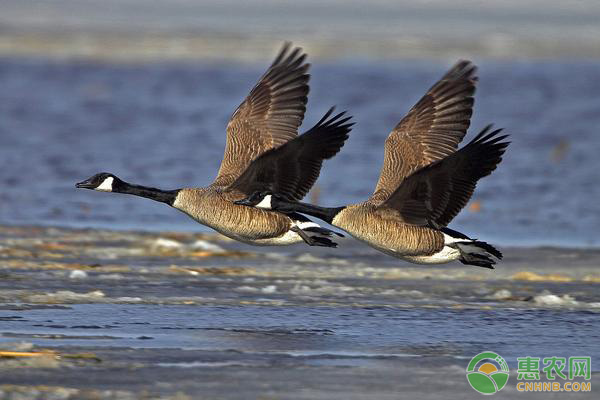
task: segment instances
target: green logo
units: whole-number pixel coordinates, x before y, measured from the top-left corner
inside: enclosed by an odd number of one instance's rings
[[[483,352],[472,358],[466,370],[466,376],[472,388],[481,393],[487,395],[493,394],[501,390],[507,383],[509,376],[509,369],[505,360],[497,354],[492,352]]]

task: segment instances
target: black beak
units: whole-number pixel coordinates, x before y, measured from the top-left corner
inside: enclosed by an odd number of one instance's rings
[[[83,181],[75,184],[76,188],[80,188],[93,189],[95,188],[95,185],[91,183],[92,182],[88,179]]]
[[[255,206],[253,205],[257,204],[251,201],[247,198],[245,198],[241,200],[234,201],[234,204],[240,205],[251,206]]]

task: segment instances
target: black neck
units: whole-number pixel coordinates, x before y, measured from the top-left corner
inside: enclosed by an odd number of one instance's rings
[[[316,206],[308,203],[296,202],[286,202],[285,205],[286,210],[297,212],[313,216],[331,224],[334,217],[341,211],[346,207],[332,207],[334,208]]]
[[[153,200],[165,203],[172,206],[175,199],[179,190],[173,190],[165,191],[160,189],[127,183],[127,182],[122,181],[117,184],[113,186],[113,192],[128,194],[147,198]]]

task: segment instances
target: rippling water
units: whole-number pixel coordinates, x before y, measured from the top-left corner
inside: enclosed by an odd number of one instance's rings
[[[312,357],[316,360],[336,359],[341,365],[368,362],[370,358],[422,357],[429,355],[458,359],[471,357],[483,348],[493,349],[504,356],[511,365],[516,365],[516,358],[527,354],[569,356],[582,353],[597,358],[598,320],[597,313],[548,310],[463,310],[399,309],[394,307],[316,306],[297,306],[291,311],[287,307],[251,306],[210,306],[198,307],[180,306],[83,304],[56,310],[43,309],[20,312],[19,316],[3,320],[0,343],[21,339],[42,346],[124,346],[138,348],[179,348],[218,351],[235,350],[248,353],[266,353],[283,356]],[[11,315],[11,311],[1,311],[2,316]],[[553,342],[553,348],[548,347],[548,342]]]
[[[250,247],[215,234],[147,232],[0,225],[0,351],[45,352],[43,357],[0,358],[0,397],[41,398],[108,399],[139,398],[148,393],[164,393],[160,398],[186,399],[179,392],[196,399],[198,392],[209,398],[245,399],[263,397],[321,399],[396,399],[399,394],[414,393],[410,398],[481,398],[469,388],[464,372],[470,358],[483,351],[495,351],[507,360],[511,370],[510,384],[503,391],[511,398],[517,398],[517,357],[588,356],[598,359],[600,293],[597,289],[600,249],[586,249],[501,247],[506,256],[494,271],[455,263],[433,266],[408,265],[347,238],[340,239],[340,249],[310,248],[304,245],[264,248]],[[523,398],[549,398],[547,393],[527,393]],[[592,361],[593,381],[597,380],[598,366]],[[36,392],[40,385],[57,396]],[[592,393],[581,393],[582,398],[594,398]]]
[[[111,171],[127,181],[166,188],[207,185],[214,178],[222,156],[227,119],[268,64],[218,64],[201,62],[117,64],[0,57],[0,223],[37,224],[152,230],[165,229],[193,231],[205,229],[180,213],[144,199],[76,190],[73,183],[100,171]],[[600,145],[598,130],[600,123],[600,65],[596,62],[500,62],[480,61],[480,79],[472,127],[467,140],[490,121],[506,129],[513,143],[498,170],[480,184],[474,197],[478,207],[464,210],[451,225],[473,236],[502,244],[523,245],[597,246],[600,218],[598,176]],[[330,105],[336,104],[354,115],[357,123],[344,149],[335,159],[325,163],[319,182],[319,204],[330,205],[358,202],[369,196],[377,179],[383,156],[383,143],[390,129],[449,66],[440,61],[341,61],[315,64],[304,131],[317,121]]]

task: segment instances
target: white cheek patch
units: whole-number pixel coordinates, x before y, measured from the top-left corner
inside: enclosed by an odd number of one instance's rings
[[[260,208],[267,209],[271,209],[271,195],[267,195],[259,203],[255,205],[255,207]]]
[[[112,185],[114,180],[113,177],[108,177],[98,186],[94,189],[98,191],[112,192]]]

